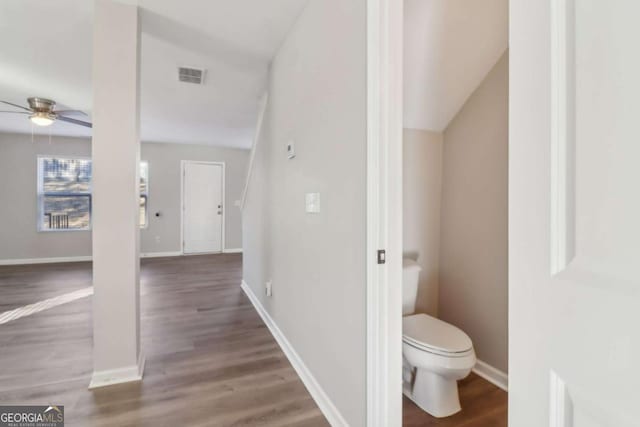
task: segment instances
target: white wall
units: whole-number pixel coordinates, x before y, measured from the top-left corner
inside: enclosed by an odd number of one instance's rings
[[[473,340],[478,358],[505,372],[508,366],[508,287],[507,269],[508,185],[508,56],[506,52],[449,125],[444,133],[442,193],[439,309],[440,317],[464,330]]]
[[[35,142],[31,143],[31,136],[22,134],[0,134],[0,181],[4,183],[0,188],[0,198],[3,202],[0,208],[0,260],[85,256],[91,255],[91,231],[51,232],[37,232],[36,225],[37,210],[36,183],[37,176],[36,159],[38,155],[91,156],[90,142],[85,139],[54,136],[51,144],[46,136],[35,136]],[[249,154],[248,150],[223,149],[199,145],[142,143],[142,160],[148,161],[150,174],[149,193],[149,227],[141,231],[141,253],[176,252],[181,251],[180,236],[180,160],[226,161],[226,249],[242,248],[240,209],[233,203],[241,198]],[[157,218],[152,214],[161,211],[161,217]],[[160,236],[160,241],[156,243],[156,236]]]
[[[416,260],[422,267],[415,311],[427,313],[436,317],[438,313],[438,298],[441,188],[443,137],[442,133],[410,129],[405,129],[403,135],[403,239],[404,257]]]
[[[333,403],[352,427],[364,426],[365,422],[365,337],[366,159],[366,1],[311,0],[274,59],[270,72],[269,97],[263,136],[258,145],[243,216],[244,278]],[[319,192],[321,196],[321,213],[305,214],[305,196],[306,192]],[[294,140],[297,156],[287,161],[285,144]],[[273,278],[273,297],[264,297],[264,282]]]

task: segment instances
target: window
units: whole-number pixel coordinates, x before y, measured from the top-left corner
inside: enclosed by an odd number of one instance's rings
[[[39,230],[86,230],[90,228],[91,206],[91,161],[87,159],[38,158],[38,174]]]
[[[149,174],[148,169],[148,163],[144,161],[140,163],[140,225],[142,228],[146,228],[148,224],[148,208],[147,210],[148,196],[149,182],[148,178]]]
[[[92,169],[91,160],[86,158],[68,158],[38,157],[38,185],[37,189],[38,199],[38,230],[43,231],[78,230],[89,230],[91,226],[92,184]],[[148,162],[141,162],[140,167],[140,227],[146,227],[148,218],[147,212],[148,192]]]

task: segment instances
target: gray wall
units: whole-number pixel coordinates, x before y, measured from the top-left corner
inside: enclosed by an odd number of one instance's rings
[[[443,133],[421,130],[405,129],[403,133],[403,239],[404,257],[416,260],[422,268],[416,304],[416,311],[427,313],[433,316],[438,316],[438,300],[440,233],[442,158]]]
[[[274,59],[270,73],[269,98],[263,135],[256,150],[255,165],[243,215],[244,278],[327,394],[351,426],[357,427],[365,425],[365,348],[366,142],[366,1],[311,0]],[[305,214],[305,196],[306,192],[319,192],[321,196],[321,214]],[[285,144],[294,140],[297,156],[287,161]],[[264,295],[264,282],[273,278],[273,296],[269,298]]]
[[[459,327],[471,336],[479,359],[506,373],[508,366],[508,284],[507,280],[508,172],[508,55],[505,53],[447,128],[444,135],[442,194],[439,311],[441,318]]]
[[[246,171],[249,154],[248,150],[223,149],[199,145],[152,143],[142,143],[141,159],[148,161],[150,178],[149,191],[149,227],[141,232],[141,247],[143,253],[154,252],[179,251],[181,247],[180,240],[180,210],[181,160],[219,161],[225,163],[225,249],[242,249],[241,222],[240,207],[235,204],[241,200],[246,177]],[[152,215],[158,210],[162,214],[159,219]],[[156,243],[156,236],[160,236],[160,242]]]
[[[74,138],[53,137],[50,144],[48,136],[35,135],[33,143],[30,135],[20,134],[0,134],[0,201],[0,260],[82,256],[89,256],[91,252],[91,233],[87,231],[49,232],[37,232],[37,155],[80,156],[91,157],[90,145],[87,140]]]
[[[91,148],[89,140],[54,136],[50,144],[47,136],[35,136],[35,142],[31,143],[31,136],[22,134],[0,134],[0,180],[4,183],[0,187],[0,198],[3,202],[0,211],[0,260],[87,256],[91,255],[91,231],[50,232],[36,232],[37,207],[36,188],[37,171],[36,160],[38,155],[91,156]],[[242,247],[240,208],[234,205],[235,200],[240,200],[246,175],[248,151],[194,145],[142,143],[142,159],[149,162],[150,179],[149,188],[149,227],[141,231],[141,252],[147,253],[180,251],[180,160],[226,161],[226,248],[233,249]],[[152,215],[160,210],[162,215],[159,219]]]

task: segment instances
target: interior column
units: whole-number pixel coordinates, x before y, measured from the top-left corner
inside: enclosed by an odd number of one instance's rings
[[[125,4],[110,0],[95,0],[93,54],[93,133],[92,144],[93,176],[92,231],[93,243],[93,281],[94,287],[93,312],[94,368],[90,388],[125,382],[141,380],[144,367],[144,359],[140,345],[139,231],[139,174],[140,152],[139,129],[139,66],[140,32],[137,6]]]

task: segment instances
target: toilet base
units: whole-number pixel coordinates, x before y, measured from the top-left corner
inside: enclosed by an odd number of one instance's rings
[[[453,415],[461,410],[461,407],[459,399],[457,381],[454,379],[449,379],[435,373],[422,369],[417,368],[412,386],[404,380],[403,385],[403,393],[419,407],[426,412],[437,418],[447,417]]]

